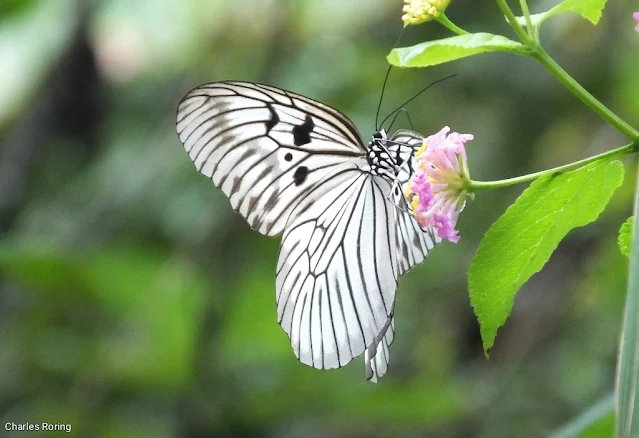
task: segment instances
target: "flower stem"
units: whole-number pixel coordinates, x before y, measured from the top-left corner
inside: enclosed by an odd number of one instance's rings
[[[441,13],[437,20],[439,22],[447,28],[453,32],[459,35],[463,35],[468,34],[468,32],[456,25],[443,13]]]
[[[530,34],[527,33],[517,19],[505,0],[496,0],[503,13],[510,24],[528,50],[525,54],[530,55],[537,59],[544,67],[578,98],[603,119],[633,141],[639,140],[639,131],[628,124],[599,101],[574,79],[558,64],[554,60],[541,46],[537,40],[535,30],[533,27],[526,0],[520,0],[520,2]]]
[[[519,37],[522,42],[527,45],[530,45],[531,41],[530,37],[519,23],[518,23],[514,14],[508,5],[505,0],[497,0],[498,5],[502,11],[502,12],[510,24],[513,29]]]
[[[540,47],[531,54],[544,66],[568,89],[583,102],[603,119],[613,126],[619,131],[635,142],[639,140],[639,132],[611,111],[568,74],[562,67],[557,64],[547,52]]]
[[[481,190],[505,187],[531,181],[543,176],[562,172],[586,165],[594,162],[612,159],[631,153],[639,152],[639,140],[619,148],[565,165],[550,169],[534,173],[513,178],[495,181],[484,182],[480,181],[471,181],[467,189],[471,192]]]

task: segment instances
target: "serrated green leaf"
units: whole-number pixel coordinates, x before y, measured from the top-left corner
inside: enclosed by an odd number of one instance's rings
[[[557,14],[567,12],[572,12],[580,14],[583,17],[588,20],[593,24],[597,24],[600,19],[607,0],[565,0],[565,1],[548,11],[544,19]]]
[[[569,12],[577,13],[589,21],[593,24],[597,24],[600,19],[607,0],[565,0],[564,2],[545,12],[530,15],[533,26],[538,27],[548,18],[562,13]],[[517,16],[516,21],[523,26],[528,26],[524,16]]]
[[[448,62],[465,57],[487,52],[502,51],[520,53],[525,53],[525,46],[517,42],[502,36],[485,33],[475,33],[426,42],[409,47],[393,49],[387,57],[389,64],[400,67],[426,67]]]
[[[530,15],[534,25],[538,26],[548,18],[562,13],[569,12],[577,13],[594,24],[598,23],[602,16],[602,12],[605,7],[607,0],[566,0],[563,2],[546,12]],[[525,17],[517,17],[517,21],[521,24],[525,24]]]
[[[623,179],[623,164],[618,161],[603,163],[596,163],[571,172],[543,177],[534,182],[522,194],[491,227],[486,234],[473,258],[469,272],[470,302],[479,321],[484,348],[487,355],[492,346],[498,328],[503,325],[511,312],[516,292],[529,278],[543,267],[559,243],[571,229],[588,224],[595,220],[603,210],[612,195]]]
[[[621,253],[626,256],[630,258],[631,250],[631,239],[633,223],[633,216],[630,216],[622,225],[619,232],[618,242]]]

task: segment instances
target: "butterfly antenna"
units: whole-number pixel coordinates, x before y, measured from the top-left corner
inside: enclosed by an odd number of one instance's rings
[[[407,110],[405,108],[401,108],[395,112],[395,114],[389,126],[388,131],[389,132],[391,132],[392,128],[392,127],[400,114],[400,113],[404,113],[408,119],[412,131],[415,131],[414,125]]]
[[[378,123],[381,106],[383,99],[384,93],[389,75],[393,65],[389,65],[389,66],[386,73],[381,92],[377,110],[376,114],[375,125],[375,131],[379,131],[379,127]]]
[[[393,111],[382,121],[381,126],[394,114],[402,109],[406,105],[415,99],[431,87],[441,82],[454,77],[458,74],[453,74],[446,77],[437,80],[431,83],[427,86],[421,90]]]
[[[376,114],[375,125],[375,130],[379,132],[379,124],[378,126],[379,115],[387,82],[393,65],[389,65],[384,79],[377,110]],[[401,39],[404,33],[405,28],[402,28],[402,31],[393,45],[393,47],[396,47]]]

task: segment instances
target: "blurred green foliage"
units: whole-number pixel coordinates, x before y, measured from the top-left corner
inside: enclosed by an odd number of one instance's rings
[[[93,0],[13,0],[0,3],[0,348],[0,421],[72,423],[74,436],[124,437],[275,436],[345,436],[544,437],[612,390],[628,262],[616,246],[617,230],[630,213],[636,169],[627,159],[626,180],[596,223],[570,233],[544,268],[518,293],[512,316],[500,330],[489,362],[484,359],[477,325],[470,308],[465,274],[484,231],[523,190],[523,186],[479,194],[460,217],[461,243],[441,245],[426,261],[399,281],[396,332],[389,372],[378,386],[365,383],[362,359],[342,369],[322,372],[298,363],[276,319],[274,274],[279,241],[255,234],[231,208],[223,195],[195,171],[174,132],[176,102],[194,85],[213,80],[236,79],[266,82],[313,97],[342,110],[354,120],[366,138],[372,130],[386,64],[385,58],[401,29],[401,3],[381,1],[327,1]],[[436,86],[407,107],[417,130],[427,135],[448,124],[454,131],[474,133],[468,159],[474,180],[505,178],[562,164],[620,146],[624,142],[532,61],[498,53],[474,57],[431,69],[393,70],[382,107],[383,115],[430,82],[456,72],[459,76]],[[550,19],[543,28],[546,47],[587,88],[631,123],[639,120],[639,42],[631,15],[635,1],[611,2],[598,27],[576,17]],[[511,35],[494,2],[453,1],[446,13],[465,29]],[[402,46],[449,35],[443,27],[433,23],[405,31]],[[547,1],[531,2],[532,13],[547,9]],[[403,116],[396,127],[410,127]]]
[[[36,0],[4,0],[0,5],[0,16],[5,17],[11,16],[10,15],[15,12],[19,12],[27,8],[31,2],[31,4],[36,3]]]

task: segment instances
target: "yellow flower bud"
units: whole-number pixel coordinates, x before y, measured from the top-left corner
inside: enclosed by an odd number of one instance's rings
[[[403,0],[406,4],[403,8],[404,15],[402,17],[405,26],[419,24],[436,19],[445,11],[451,0]]]

